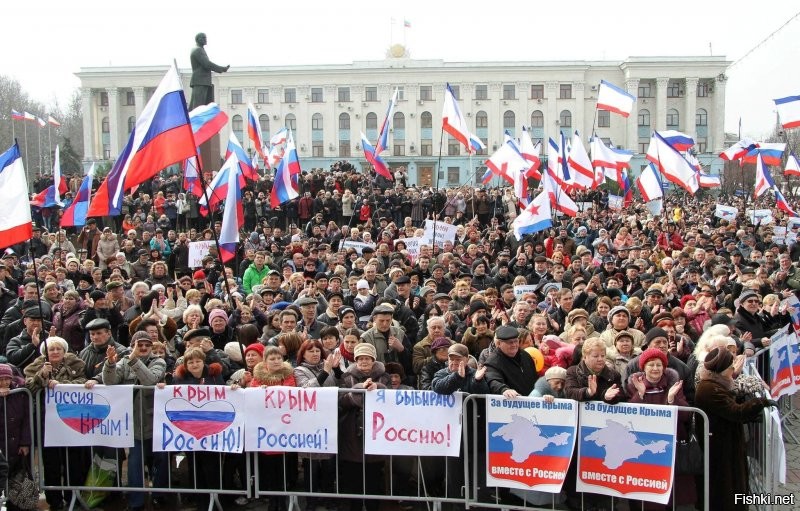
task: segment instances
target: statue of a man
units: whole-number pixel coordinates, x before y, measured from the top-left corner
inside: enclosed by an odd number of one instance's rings
[[[199,33],[195,36],[196,46],[191,53],[190,58],[192,70],[192,74],[190,84],[192,91],[189,109],[193,109],[199,106],[205,105],[214,101],[214,93],[212,81],[212,71],[219,73],[223,73],[229,71],[230,65],[224,67],[216,64],[210,61],[204,48],[207,43],[207,38],[205,33]]]

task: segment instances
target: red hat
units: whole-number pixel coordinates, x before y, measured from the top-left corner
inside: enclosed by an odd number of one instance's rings
[[[660,359],[664,368],[667,368],[668,363],[666,354],[661,350],[657,348],[649,348],[640,354],[639,360],[639,364],[640,370],[644,370],[646,363],[651,360],[656,358]]]
[[[681,308],[684,308],[687,302],[690,301],[695,301],[698,299],[693,295],[688,294],[683,296],[680,300],[680,304]]]
[[[193,277],[194,280],[205,280],[206,276],[205,272],[202,270],[198,270],[194,272]]]
[[[265,346],[259,342],[255,342],[255,343],[248,345],[244,350],[245,357],[248,351],[256,351],[263,359],[264,349],[265,351]]]

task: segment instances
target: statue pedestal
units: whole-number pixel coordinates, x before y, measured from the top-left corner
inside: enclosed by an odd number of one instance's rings
[[[216,134],[200,146],[200,156],[202,160],[202,172],[217,173],[221,167],[220,146],[220,138],[219,134]]]

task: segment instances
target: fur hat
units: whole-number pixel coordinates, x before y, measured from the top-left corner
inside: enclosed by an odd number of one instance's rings
[[[357,344],[354,350],[354,359],[358,359],[358,357],[363,356],[368,356],[375,360],[377,359],[377,355],[375,347],[369,343],[362,342]]]
[[[242,362],[242,351],[239,347],[240,343],[236,341],[232,341],[225,344],[224,349],[225,354],[227,355],[229,359],[235,362],[240,363]]]
[[[733,365],[734,357],[726,348],[714,347],[707,355],[703,364],[707,370],[716,373],[721,373]]]

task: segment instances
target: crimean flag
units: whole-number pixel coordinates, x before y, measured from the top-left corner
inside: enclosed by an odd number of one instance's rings
[[[89,208],[88,216],[114,216],[120,214],[122,202],[123,192],[132,188],[150,179],[163,169],[175,163],[183,161],[197,153],[182,86],[174,63],[168,71],[145,106],[132,131],[126,145],[106,178],[100,186]]]
[[[0,209],[0,248],[5,248],[29,240],[32,236],[32,229],[31,210],[29,204],[29,195],[25,172],[18,145],[16,143],[0,155],[0,204],[4,204]]]
[[[597,104],[596,108],[600,110],[606,110],[620,115],[627,118],[632,110],[636,97],[632,95],[620,88],[604,80],[601,80],[598,92]]]
[[[784,171],[784,175],[800,176],[800,163],[795,155],[792,151],[788,157]]]

